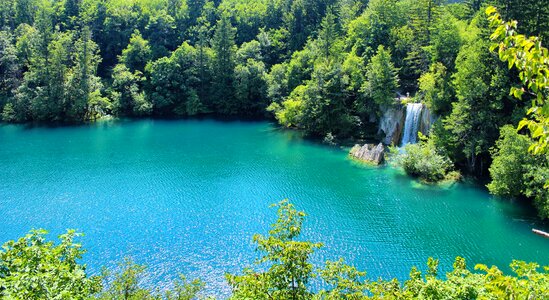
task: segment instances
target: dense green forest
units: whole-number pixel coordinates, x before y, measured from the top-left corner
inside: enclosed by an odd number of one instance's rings
[[[537,264],[514,260],[510,265],[515,275],[506,275],[495,266],[476,265],[473,273],[467,266],[464,258],[457,257],[450,272],[443,278],[439,272],[439,260],[429,258],[425,272],[412,268],[408,279],[402,283],[397,280],[365,280],[366,273],[346,264],[344,260],[326,261],[324,266],[314,266],[310,258],[323,244],[300,239],[305,213],[297,210],[286,199],[277,205],[278,218],[267,235],[256,235],[252,238],[257,246],[258,258],[253,266],[245,268],[238,274],[227,274],[226,279],[232,291],[230,299],[417,299],[547,299],[549,295],[549,266],[540,271]],[[85,252],[76,240],[80,234],[70,230],[59,237],[60,243],[48,242],[45,230],[35,230],[18,240],[5,243],[0,251],[0,296],[4,299],[115,299],[136,300],[155,299],[178,300],[204,299],[209,290],[200,279],[189,281],[183,276],[173,282],[172,287],[162,291],[141,285],[141,281],[147,266],[135,264],[129,257],[120,263],[120,268],[114,274],[106,270],[100,275],[91,276],[86,273],[86,267],[78,262]],[[312,289],[310,283],[315,280],[322,282],[322,288]]]
[[[471,0],[455,3],[438,0],[214,0],[3,0],[0,6],[0,118],[6,122],[81,122],[109,116],[132,117],[152,116],[163,117],[205,115],[275,118],[282,126],[296,128],[328,142],[380,139],[377,130],[381,115],[390,107],[402,105],[396,95],[411,95],[404,101],[424,103],[436,117],[427,142],[411,147],[407,170],[423,178],[437,180],[453,169],[476,177],[493,179],[487,188],[496,195],[533,199],[543,218],[549,217],[549,192],[544,186],[549,180],[548,145],[547,104],[547,53],[541,45],[549,36],[549,1]],[[501,29],[491,37],[499,21],[489,21],[484,12],[487,5],[496,5],[502,20],[517,20],[509,30]],[[527,50],[516,38],[517,32],[538,37]],[[540,49],[537,62],[521,55],[533,49]],[[528,115],[521,131],[511,130],[507,125],[515,127]],[[510,45],[496,50],[491,46],[506,42]]]

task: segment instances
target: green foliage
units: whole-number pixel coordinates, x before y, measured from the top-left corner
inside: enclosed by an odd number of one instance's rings
[[[459,21],[448,12],[443,12],[430,31],[430,40],[428,48],[432,62],[440,62],[449,70],[453,71],[455,66],[455,60],[462,44],[462,40],[459,31],[459,26],[465,26],[464,22]]]
[[[532,142],[528,137],[519,134],[510,126],[505,126],[501,128],[500,138],[496,143],[493,158],[493,162],[489,170],[493,181],[487,186],[491,193],[501,195],[517,196],[521,195],[524,189],[524,182],[520,179],[525,173],[527,168],[532,166],[536,162],[536,158],[528,153],[527,149]]]
[[[362,88],[366,94],[368,98],[372,99],[375,103],[381,106],[385,106],[394,104],[396,96],[396,91],[399,86],[398,79],[398,71],[391,61],[391,52],[380,45],[377,50],[377,54],[373,56],[367,67],[366,76],[366,82]]]
[[[1,120],[5,122],[16,122],[17,120],[16,112],[15,111],[12,103],[7,103],[3,108],[1,115]]]
[[[303,92],[304,110],[302,117],[302,126],[308,134],[323,137],[327,135],[342,136],[349,136],[351,132],[355,129],[358,122],[350,113],[346,91],[343,69],[341,64],[332,61],[316,63],[310,82],[308,81]]]
[[[75,44],[73,57],[74,65],[68,72],[67,79],[67,89],[65,98],[67,119],[73,120],[94,119],[107,114],[111,108],[110,103],[101,94],[102,84],[99,77],[96,76],[97,68],[100,62],[100,58],[97,45],[91,39],[89,28],[85,27],[81,33],[81,37],[77,40]]]
[[[59,236],[60,244],[45,240],[46,230],[34,230],[18,240],[5,243],[0,251],[0,298],[5,299],[87,299],[101,289],[99,277],[86,275],[86,266],[77,262],[85,252],[74,239],[82,235],[68,229],[67,233]]]
[[[139,282],[147,266],[135,264],[131,258],[126,257],[119,265],[120,271],[114,275],[114,279],[110,283],[106,282],[106,288],[98,297],[98,299],[126,299],[130,300],[147,299],[154,299],[151,291],[140,287]],[[103,269],[103,278],[107,280],[110,276],[110,273],[107,269]]]
[[[346,42],[349,48],[358,55],[368,59],[373,55],[380,45],[387,45],[388,39],[391,29],[405,25],[406,21],[404,10],[399,4],[397,0],[373,0],[368,2],[368,5],[364,12],[356,19],[349,23]]]
[[[267,89],[266,76],[267,74],[265,65],[262,61],[261,51],[259,42],[253,41],[242,44],[241,48],[236,52],[237,64],[234,70],[235,79],[234,83],[235,95],[239,108],[247,107],[246,113],[254,115],[264,111],[266,106],[266,97]]]
[[[431,66],[429,72],[423,73],[419,79],[419,91],[423,101],[432,112],[439,115],[444,115],[451,111],[452,96],[453,92],[448,76],[447,68],[441,63],[436,63]]]
[[[503,61],[507,61],[509,68],[516,67],[519,71],[519,77],[524,87],[520,88],[515,87],[511,88],[511,94],[521,100],[526,93],[531,100],[532,106],[528,111],[529,119],[525,119],[519,124],[519,128],[527,127],[536,143],[532,144],[530,151],[536,153],[544,153],[549,152],[549,101],[547,101],[549,92],[549,52],[547,48],[543,47],[539,37],[528,37],[517,33],[517,21],[504,22],[494,7],[489,7],[486,11],[489,17],[491,27],[495,29],[490,38],[499,43],[490,48],[493,50],[498,47],[499,58]]]
[[[173,52],[171,56],[161,58],[147,65],[146,72],[148,74],[147,89],[147,93],[154,107],[155,113],[161,115],[173,113],[180,115],[195,115],[203,112],[204,108],[201,100],[198,96],[198,92],[202,87],[202,82],[200,76],[205,76],[209,71],[205,65],[208,65],[211,58],[207,53],[202,53],[197,49],[185,42]],[[205,61],[201,63],[201,59]]]
[[[243,275],[227,275],[227,279],[233,290],[232,299],[305,299],[310,297],[311,293],[308,289],[308,283],[313,273],[313,265],[308,261],[314,250],[320,248],[322,244],[295,240],[301,233],[302,225],[305,214],[297,210],[286,199],[277,205],[278,209],[277,213],[278,217],[277,221],[273,224],[268,236],[255,235],[253,239],[257,246],[257,251],[261,253],[261,257],[255,263],[260,266],[264,264],[268,267],[264,272],[245,269]]]
[[[123,50],[121,55],[119,58],[120,63],[124,64],[128,68],[130,72],[140,71],[143,72],[147,63],[151,57],[151,50],[148,41],[143,38],[140,32],[137,30],[133,32],[129,41],[129,45]]]
[[[528,152],[528,149],[534,141],[527,136],[519,134],[512,126],[508,125],[501,128],[500,138],[496,143],[493,155],[493,162],[489,169],[492,180],[487,186],[491,193],[498,195],[518,197],[524,196],[532,198],[542,218],[549,218],[549,191],[544,188],[544,184],[549,178],[549,161],[547,155],[535,155]]]
[[[13,98],[16,89],[19,84],[21,73],[20,75],[21,66],[19,63],[17,56],[17,51],[15,45],[13,36],[8,32],[4,31],[0,31],[0,106],[4,106],[7,102]]]
[[[325,267],[319,270],[319,275],[330,288],[322,290],[313,297],[315,299],[359,299],[366,298],[368,287],[363,279],[367,272],[358,271],[355,267],[347,265],[341,257],[338,261],[326,261]]]
[[[282,102],[281,106],[277,102],[273,102],[267,109],[269,111],[274,112],[276,118],[279,123],[280,124],[286,127],[299,127],[301,124],[304,111],[304,103],[303,99],[306,86],[300,86],[295,89],[287,99]]]
[[[173,281],[173,288],[165,290],[163,294],[157,290],[150,289],[140,286],[140,282],[145,274],[146,266],[137,264],[130,257],[125,257],[123,261],[119,264],[119,270],[113,274],[109,269],[103,269],[102,277],[104,282],[104,289],[94,298],[100,300],[117,300],[121,299],[128,300],[188,300],[201,298],[199,294],[204,289],[204,284],[199,278],[189,282],[184,275],[180,275],[179,279]]]
[[[421,180],[427,182],[436,182],[447,179],[453,165],[449,158],[440,154],[432,141],[426,141],[424,137],[420,136],[422,140],[420,143],[414,144],[407,144],[404,148],[404,152],[396,157],[395,161],[396,165],[400,166],[404,169],[406,173],[412,176],[417,177]],[[451,173],[452,177],[455,177],[455,174]]]
[[[278,204],[278,219],[267,236],[256,235],[254,239],[262,256],[257,262],[261,271],[246,268],[241,275],[228,274],[227,278],[233,290],[231,299],[512,299],[533,299],[544,298],[549,291],[549,266],[540,272],[538,264],[514,261],[510,264],[515,275],[505,275],[495,266],[489,268],[483,264],[474,267],[481,272],[473,272],[468,269],[464,258],[457,257],[453,266],[453,270],[447,273],[444,279],[439,276],[438,260],[429,258],[427,262],[427,272],[423,275],[416,267],[412,268],[409,278],[402,284],[395,279],[389,280],[368,281],[364,279],[366,273],[344,263],[343,258],[336,261],[327,261],[325,267],[315,270],[308,260],[311,254],[320,244],[296,241],[301,231],[304,213],[298,211],[286,199]],[[320,276],[324,288],[314,292],[301,284]],[[268,264],[261,269],[263,263]]]
[[[466,166],[468,171],[472,173],[479,173],[488,165],[490,148],[498,137],[499,128],[505,124],[511,122],[511,116],[509,108],[515,104],[508,95],[507,89],[510,84],[509,74],[489,51],[489,43],[477,34],[465,45],[460,49],[456,62],[456,72],[452,75],[457,101],[452,103],[451,113],[443,119],[444,128],[448,131],[449,143],[443,147],[453,150],[453,157],[455,161]],[[471,31],[475,30],[476,25],[471,25]]]
[[[234,87],[235,73],[234,75],[236,47],[234,40],[235,30],[232,26],[228,15],[223,15],[221,19],[217,22],[215,33],[212,42],[212,48],[214,52],[212,84],[213,88],[213,99],[216,110],[224,114],[236,114],[238,111],[234,95]]]
[[[152,109],[152,105],[146,98],[145,94],[141,90],[141,84],[144,79],[141,72],[137,71],[133,73],[123,64],[119,64],[114,68],[112,78],[113,76],[113,81],[110,94],[115,112],[120,115],[137,115],[137,116],[150,114]]]

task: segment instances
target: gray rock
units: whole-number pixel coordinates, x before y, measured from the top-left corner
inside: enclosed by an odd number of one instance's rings
[[[388,108],[382,108],[383,114],[379,122],[379,134],[384,134],[385,138],[381,141],[387,145],[393,144],[398,145],[402,134],[405,114],[404,113],[404,109],[401,105],[396,107]]]
[[[353,157],[367,162],[372,163],[377,165],[383,162],[385,149],[382,143],[376,144],[378,145],[372,144],[365,144],[361,147],[358,143],[351,149],[350,154]]]

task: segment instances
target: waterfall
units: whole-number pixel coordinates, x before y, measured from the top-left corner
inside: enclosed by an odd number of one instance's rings
[[[404,131],[402,136],[401,147],[409,143],[416,143],[418,138],[418,132],[420,128],[421,116],[423,108],[423,104],[419,103],[409,103],[406,107],[406,114],[404,127]]]

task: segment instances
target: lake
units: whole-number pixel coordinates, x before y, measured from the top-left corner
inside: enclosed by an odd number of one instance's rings
[[[144,284],[166,285],[180,273],[193,277],[201,277],[212,294],[223,297],[230,293],[223,277],[226,272],[236,272],[251,264],[256,256],[252,239],[253,233],[266,233],[276,216],[271,204],[287,198],[308,215],[304,225],[303,238],[324,243],[324,248],[313,257],[316,262],[343,257],[350,263],[367,272],[369,278],[406,278],[412,266],[424,268],[428,257],[440,258],[442,271],[449,270],[456,255],[465,257],[470,267],[477,263],[494,264],[506,270],[513,258],[549,265],[549,240],[530,233],[533,227],[545,229],[529,206],[490,196],[483,187],[463,183],[442,187],[424,186],[390,167],[368,167],[350,160],[345,149],[327,146],[302,139],[297,132],[281,130],[266,122],[226,122],[210,120],[141,120],[137,121],[105,121],[90,125],[51,128],[0,125],[0,242],[18,238],[33,228],[46,228],[52,238],[72,227],[86,234],[80,241],[88,251],[83,259],[91,273],[99,273],[102,265],[112,268],[125,256],[131,256],[138,262],[149,266]]]

